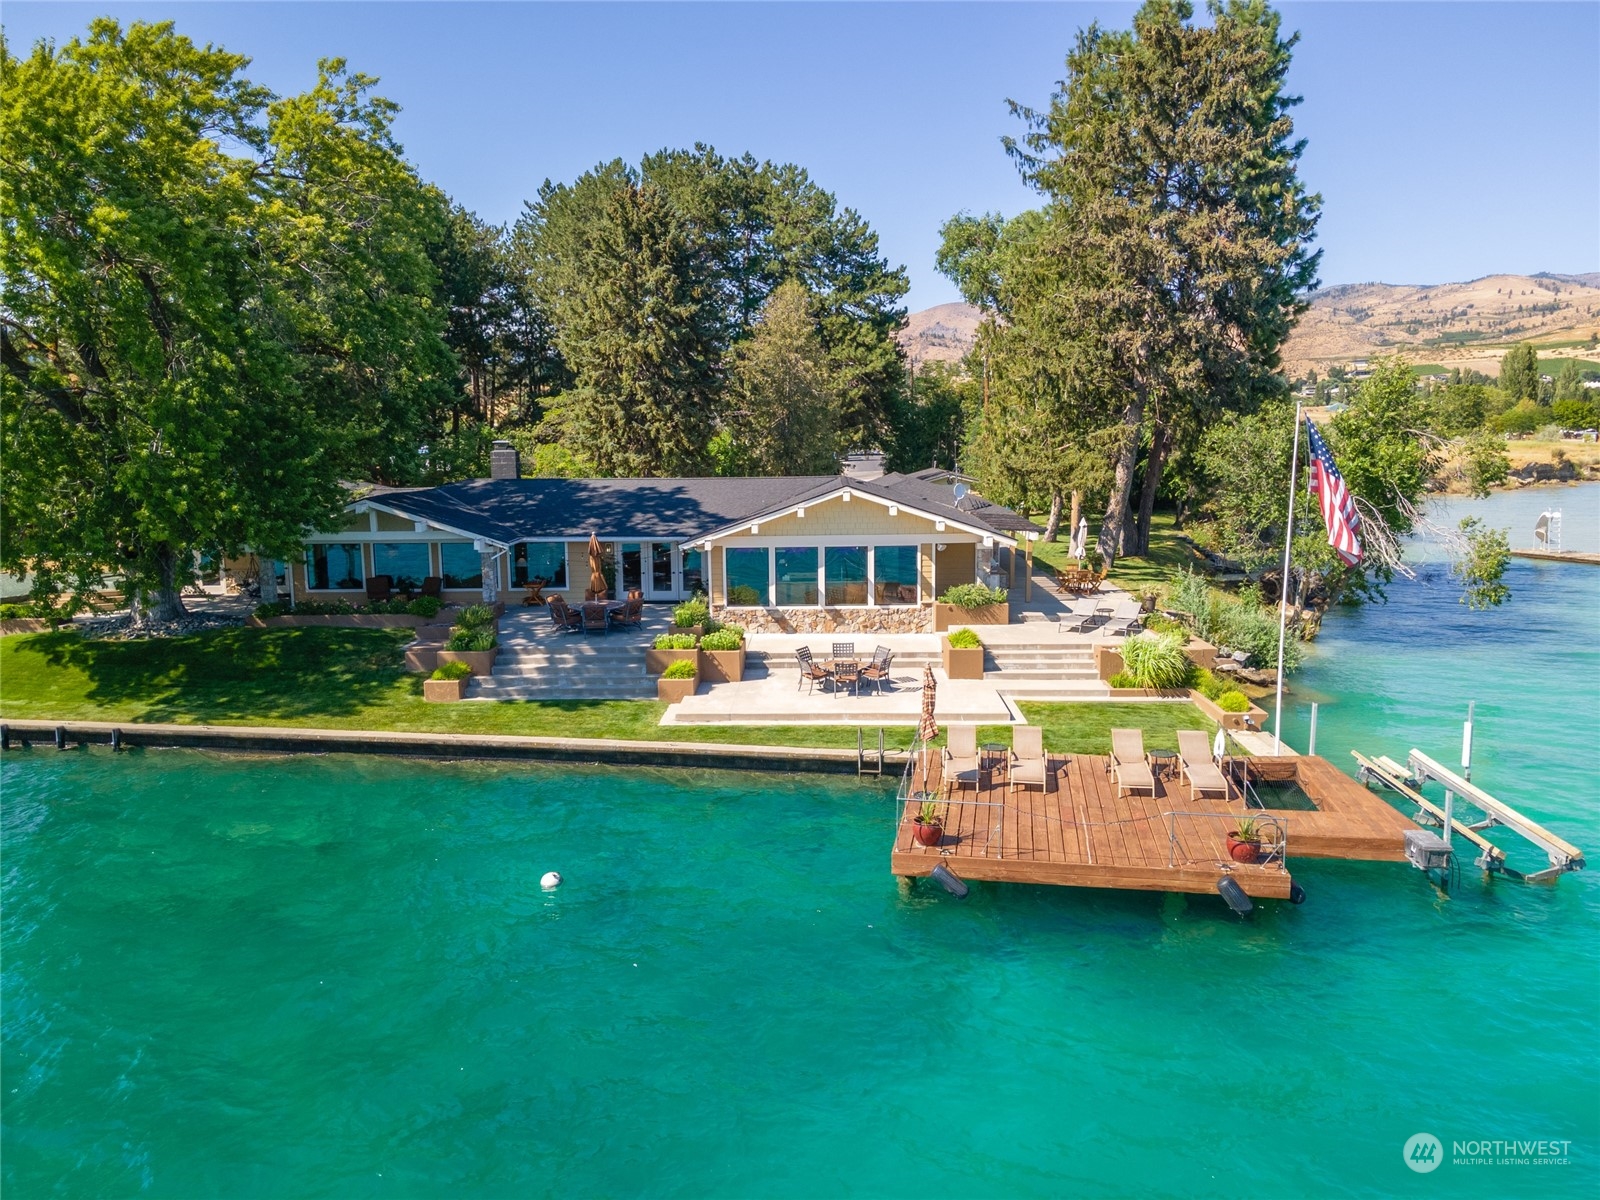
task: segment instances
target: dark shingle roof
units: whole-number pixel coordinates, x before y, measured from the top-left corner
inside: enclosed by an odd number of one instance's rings
[[[846,486],[947,519],[1004,533],[1037,528],[1015,513],[971,495],[953,503],[950,489],[915,476],[888,475],[866,483],[841,476],[771,477],[687,477],[679,478],[470,480],[432,488],[375,495],[371,499],[410,515],[504,544],[528,538],[587,538],[592,532],[607,540],[634,538],[685,541],[795,505]]]

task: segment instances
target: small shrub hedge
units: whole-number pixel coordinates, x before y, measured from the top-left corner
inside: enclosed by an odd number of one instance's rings
[[[1136,689],[1141,686],[1135,678],[1125,670],[1113,675],[1108,682],[1109,686],[1114,689]]]
[[[670,650],[691,649],[695,647],[696,641],[694,634],[661,634],[656,636],[653,643],[653,648],[660,650]]]
[[[1235,689],[1222,692],[1215,700],[1216,705],[1225,712],[1234,713],[1247,713],[1252,706],[1250,701],[1244,693]]]
[[[444,605],[439,598],[431,596],[420,596],[410,601],[406,606],[406,612],[411,615],[427,618],[435,617]]]
[[[704,635],[700,640],[700,649],[710,651],[730,651],[740,649],[744,642],[744,632],[741,627],[734,625],[726,625]]]
[[[1009,594],[1005,588],[990,588],[980,583],[958,585],[948,588],[939,598],[940,602],[967,609],[974,609],[1006,603]]]
[[[662,678],[673,679],[688,679],[697,677],[697,665],[695,661],[688,659],[681,659],[668,664],[662,674]]]
[[[496,619],[494,609],[490,606],[482,603],[469,606],[463,610],[457,619],[457,627],[464,629],[479,629],[492,625]]]
[[[1214,701],[1227,690],[1235,690],[1231,686],[1208,669],[1202,668],[1196,670],[1190,686],[1209,699]]]
[[[977,649],[982,647],[982,643],[976,632],[969,628],[957,628],[948,634],[949,645],[954,649]]]
[[[471,676],[471,669],[467,663],[456,661],[451,661],[439,665],[432,673],[430,677],[435,680],[459,680]]]
[[[1158,613],[1150,613],[1144,619],[1144,628],[1148,631],[1155,633],[1170,633],[1182,636],[1186,642],[1190,632],[1188,626],[1180,620]]]
[[[444,645],[446,650],[458,652],[481,652],[494,649],[497,645],[497,638],[491,629],[483,628],[465,628],[457,625]]]
[[[709,624],[710,618],[709,604],[705,596],[698,595],[674,607],[673,622],[677,628],[688,628],[696,625],[705,626]]]

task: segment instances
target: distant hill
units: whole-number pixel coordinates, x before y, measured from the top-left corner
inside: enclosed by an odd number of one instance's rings
[[[972,348],[980,319],[978,309],[964,303],[956,302],[936,306],[910,314],[897,336],[913,366],[932,361],[947,362],[959,361]]]
[[[1291,377],[1385,354],[1404,353],[1414,364],[1474,368],[1493,375],[1506,348],[1519,341],[1540,343],[1542,357],[1600,357],[1583,343],[1600,330],[1600,271],[1580,274],[1494,275],[1467,282],[1432,285],[1346,284],[1317,290],[1284,350],[1285,368]],[[972,347],[979,321],[979,311],[963,303],[948,303],[910,314],[898,337],[912,363],[958,360]]]

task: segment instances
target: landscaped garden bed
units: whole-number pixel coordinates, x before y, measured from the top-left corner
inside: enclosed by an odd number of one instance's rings
[[[1010,622],[1008,594],[1005,589],[992,589],[980,584],[970,584],[949,588],[933,605],[934,632],[943,632],[955,626],[986,625],[1004,625]]]

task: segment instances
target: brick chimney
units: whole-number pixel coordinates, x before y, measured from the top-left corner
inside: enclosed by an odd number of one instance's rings
[[[495,440],[492,445],[490,457],[490,472],[489,476],[490,480],[516,479],[520,477],[520,457],[518,451],[509,441]]]

